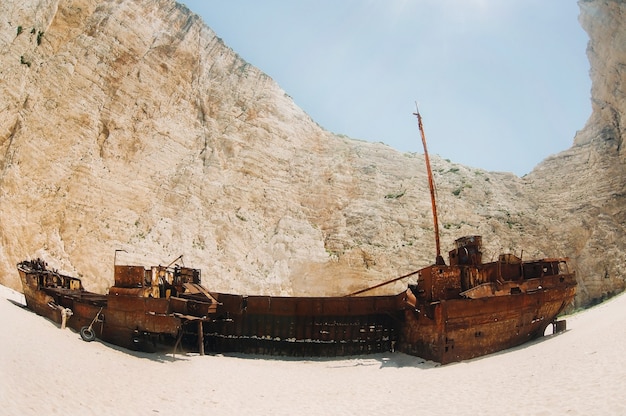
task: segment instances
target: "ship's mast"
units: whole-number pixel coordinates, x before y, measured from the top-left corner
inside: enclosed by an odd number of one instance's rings
[[[421,114],[419,113],[419,109],[416,101],[416,112],[414,114],[418,120],[418,125],[420,132],[424,151],[424,155],[427,172],[430,191],[433,217],[436,248],[436,264],[444,266],[445,262],[441,255],[437,209],[435,197],[435,190],[431,167],[427,148],[426,139],[423,127]]]

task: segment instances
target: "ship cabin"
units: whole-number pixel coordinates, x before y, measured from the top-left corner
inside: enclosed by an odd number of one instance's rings
[[[22,265],[23,268],[29,270],[27,282],[34,289],[55,288],[71,291],[79,291],[84,290],[81,280],[77,278],[61,274],[54,270],[48,270],[47,265],[43,260],[39,259],[21,262],[18,266]]]
[[[496,262],[482,263],[482,240],[480,236],[466,236],[456,240],[454,249],[449,252],[449,265],[442,265],[434,264],[419,271],[417,284],[410,288],[417,298],[428,302],[465,297],[481,297],[492,295],[514,294],[529,290],[534,287],[536,291],[541,288],[541,281],[544,277],[564,275],[569,273],[566,258],[544,259],[525,262],[519,257],[512,254],[501,254]],[[534,280],[534,285],[528,283]],[[501,293],[503,288],[507,291]]]
[[[177,265],[173,267],[161,266],[153,266],[149,269],[142,266],[126,265],[114,265],[114,278],[115,282],[114,286],[109,289],[109,294],[122,295],[126,295],[157,298],[169,298],[183,292],[185,285],[190,283],[199,285],[201,282],[201,271],[197,269],[182,267]]]

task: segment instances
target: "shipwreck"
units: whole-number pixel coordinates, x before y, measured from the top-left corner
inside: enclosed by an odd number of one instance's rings
[[[380,284],[348,295],[332,297],[300,297],[254,296],[213,292],[201,284],[201,271],[176,264],[183,256],[166,266],[114,265],[114,284],[105,295],[86,291],[80,279],[52,271],[40,259],[23,261],[17,265],[28,307],[36,313],[79,332],[85,341],[97,339],[134,350],[154,351],[162,347],[207,352],[236,352],[292,356],[344,356],[397,351],[445,364],[481,356],[519,345],[542,336],[550,324],[557,333],[567,328],[565,322],[556,319],[573,301],[576,290],[576,273],[569,269],[568,258],[550,258],[525,260],[512,254],[501,254],[496,261],[484,263],[482,259],[482,240],[480,236],[467,236],[457,239],[446,260],[441,256],[434,187],[421,116],[416,111],[423,145],[431,195],[435,234],[436,255],[434,264]],[[394,295],[366,296],[370,290],[398,280],[408,281],[406,290]]]

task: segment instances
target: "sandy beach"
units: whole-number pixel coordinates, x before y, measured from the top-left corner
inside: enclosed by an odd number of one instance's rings
[[[82,341],[79,334],[69,329],[62,330],[54,323],[19,306],[24,296],[0,285],[0,415],[195,415],[220,414],[255,415],[376,415],[390,414],[469,415],[626,415],[626,295],[621,295],[593,308],[567,317],[568,330],[504,352],[445,366],[400,353],[393,353],[336,359],[291,359],[241,355],[181,355],[136,353],[99,341],[88,343]]]

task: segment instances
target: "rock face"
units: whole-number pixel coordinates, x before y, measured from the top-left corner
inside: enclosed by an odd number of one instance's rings
[[[324,132],[274,81],[234,53],[194,13],[172,1],[29,0],[0,2],[0,278],[1,283],[20,289],[15,264],[26,258],[41,257],[60,270],[81,276],[88,289],[103,292],[112,282],[113,261],[167,264],[182,253],[186,264],[203,269],[203,283],[212,289],[247,294],[341,295],[407,273],[434,261],[434,239],[423,155],[401,153],[384,145],[358,141]],[[581,1],[581,22],[591,37],[588,52],[592,68],[593,115],[568,150],[545,161],[526,177],[472,169],[433,157],[432,162],[437,185],[443,250],[448,250],[455,238],[470,234],[483,234],[487,260],[502,251],[523,252],[525,257],[567,255],[573,259],[581,286],[577,304],[583,305],[625,288],[625,183],[623,139],[625,36],[622,1]],[[380,289],[387,293],[402,290],[406,281]]]
[[[624,143],[626,131],[622,121],[626,114],[626,2],[615,0],[579,0],[581,12],[579,20],[590,37],[587,52],[591,67],[592,89],[592,114],[585,126],[575,137],[573,147],[542,162],[528,176],[528,194],[533,196],[537,202],[538,214],[545,218],[554,219],[548,229],[553,235],[553,242],[560,242],[559,247],[576,261],[579,283],[578,301],[583,303],[594,302],[625,289],[626,269],[626,154]]]

